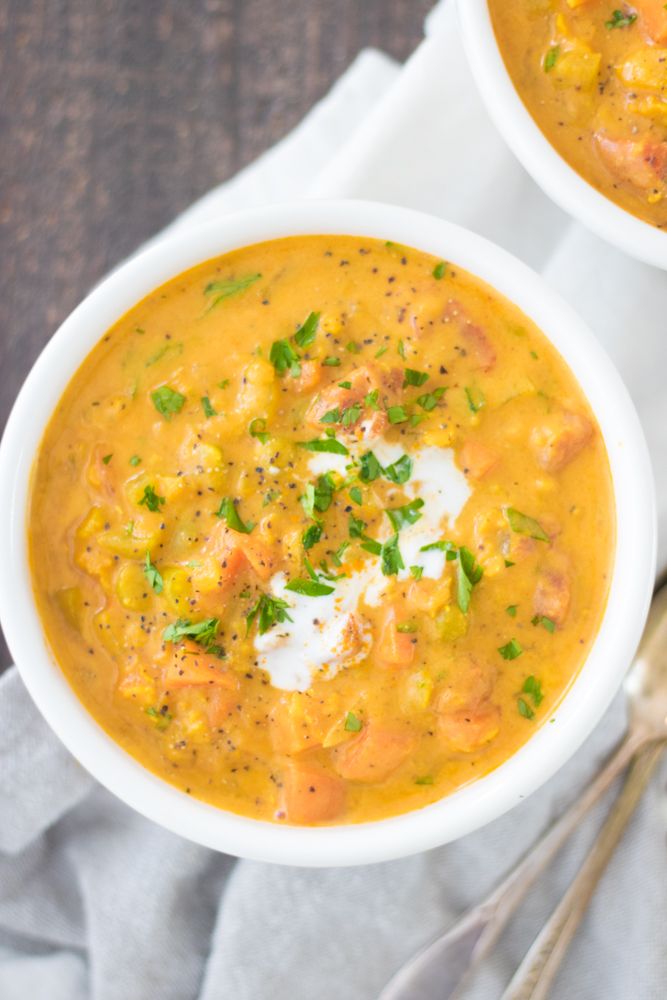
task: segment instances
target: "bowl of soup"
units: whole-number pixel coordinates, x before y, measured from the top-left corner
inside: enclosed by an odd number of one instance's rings
[[[286,863],[330,866],[388,859],[445,843],[500,815],[542,783],[573,753],[601,716],[617,689],[641,632],[653,580],[655,538],[652,481],[645,443],[629,396],[613,367],[582,321],[530,269],[484,240],[442,220],[395,207],[361,202],[310,202],[247,213],[168,239],[128,262],[97,287],[55,334],[29,375],[13,410],[0,451],[0,612],[10,647],[31,696],[60,739],[91,773],[130,806],[185,837],[233,854]]]
[[[518,0],[510,5],[497,0],[465,0],[458,7],[465,46],[480,93],[497,127],[522,164],[554,202],[601,237],[640,260],[667,269],[667,10],[659,0],[639,0],[631,5],[616,5],[599,0]]]

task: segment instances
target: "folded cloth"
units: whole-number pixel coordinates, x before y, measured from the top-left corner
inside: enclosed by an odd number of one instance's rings
[[[5,1000],[333,1000],[340,997],[370,1000],[405,959],[485,894],[529,848],[540,831],[584,785],[624,729],[624,707],[620,697],[581,750],[545,787],[509,814],[459,842],[413,858],[354,869],[302,870],[235,860],[188,843],[136,815],[101,788],[70,757],[35,711],[14,669],[0,680],[0,995]],[[667,514],[667,464],[663,443],[666,401],[658,386],[666,348],[658,330],[667,305],[667,276],[628,260],[581,229],[548,202],[515,162],[488,120],[474,91],[448,5],[431,22],[431,35],[402,71],[380,53],[364,52],[325,98],[290,136],[233,180],[205,197],[174,224],[174,228],[214,218],[234,209],[297,196],[308,186],[313,193],[375,197],[436,211],[489,235],[543,271],[590,321],[617,361],[636,399],[659,467],[661,514]],[[557,1000],[650,1000],[663,996],[667,973],[667,873],[663,773],[652,784],[597,893],[552,996]],[[539,926],[561,895],[593,835],[604,809],[599,807],[544,877],[471,987],[470,1000],[497,998]]]

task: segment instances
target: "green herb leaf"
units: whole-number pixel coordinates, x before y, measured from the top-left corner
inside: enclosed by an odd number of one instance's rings
[[[364,521],[356,517],[352,514],[350,514],[348,524],[348,530],[351,538],[363,538],[366,525]]]
[[[336,408],[325,413],[323,417],[321,417],[319,422],[327,424],[338,424],[341,420],[341,411],[337,406]]]
[[[533,710],[523,698],[520,696],[517,700],[517,705],[519,713],[521,716],[527,719],[533,719],[535,714]]]
[[[361,407],[359,404],[355,404],[343,410],[341,422],[343,426],[346,427],[352,426],[358,420],[361,413]]]
[[[468,612],[473,588],[482,579],[483,569],[476,563],[474,555],[464,545],[458,549],[457,556],[457,601],[459,608],[464,614]]]
[[[365,406],[377,411],[380,407],[378,402],[379,394],[379,389],[376,389],[369,391],[364,398],[364,402]]]
[[[323,531],[323,527],[320,522],[316,522],[308,527],[302,534],[302,542],[303,548],[307,551],[311,549],[321,539]]]
[[[417,498],[405,505],[395,508],[384,509],[396,532],[400,531],[404,526],[416,523],[423,515],[419,512],[424,505],[423,499]]]
[[[424,567],[419,565],[410,565],[409,570],[411,575],[416,581],[421,580],[423,575]]]
[[[505,514],[511,529],[516,533],[526,535],[534,539],[549,542],[549,537],[537,520],[524,514],[512,507],[508,507],[505,511]]]
[[[413,462],[409,456],[404,454],[401,458],[384,469],[384,474],[387,479],[398,485],[402,485],[409,480],[412,473]]]
[[[202,407],[206,418],[213,417],[217,415],[217,411],[213,407],[208,396],[203,396],[201,400]]]
[[[362,721],[352,712],[348,712],[345,719],[344,726],[345,731],[352,732],[359,732],[362,728]]]
[[[277,490],[270,489],[264,496],[262,506],[265,507],[275,500],[279,498],[280,494]]]
[[[149,551],[146,551],[144,570],[145,577],[156,594],[162,593],[163,589],[163,579],[156,566],[152,564]]]
[[[131,456],[129,460],[129,464],[134,467],[138,466],[141,462],[141,460],[140,456],[136,455]]]
[[[549,48],[545,56],[543,66],[545,72],[550,72],[556,64],[560,53],[560,46],[556,45]]]
[[[545,616],[535,615],[531,620],[531,622],[534,626],[541,625],[550,633],[554,633],[556,629],[556,623],[551,619]]]
[[[457,558],[458,550],[456,545],[450,541],[446,540],[440,540],[421,547],[420,550],[424,552],[431,551],[441,551],[447,553],[448,561],[452,561]]]
[[[237,279],[225,279],[212,281],[206,287],[204,291],[205,295],[211,296],[211,301],[206,311],[209,312],[221,302],[244,291],[262,277],[261,273],[256,273]]]
[[[414,784],[419,785],[434,785],[434,780],[433,776],[429,775],[426,775],[415,778]]]
[[[340,442],[334,438],[329,438],[325,439],[317,439],[305,442],[297,442],[298,446],[313,452],[321,452],[345,455],[349,454],[348,449]]]
[[[172,715],[167,710],[157,710],[154,706],[150,706],[145,709],[145,713],[152,719],[155,724],[155,728],[161,731],[166,729],[172,719]]]
[[[222,499],[218,510],[216,516],[225,520],[229,528],[240,533],[247,534],[251,533],[254,527],[254,523],[244,523],[241,518],[234,502],[231,498],[227,497]]]
[[[218,382],[217,384],[220,389],[224,389],[228,387],[230,383],[230,379],[226,378]]]
[[[382,475],[382,466],[372,451],[368,451],[360,456],[360,466],[359,477],[362,482],[367,483],[373,482]]]
[[[525,679],[522,689],[522,692],[529,695],[532,699],[536,708],[540,705],[544,697],[540,680],[532,675]]]
[[[431,392],[420,395],[416,400],[417,405],[427,412],[431,412],[436,406],[439,401],[444,395],[446,391],[446,387],[437,387]]]
[[[626,13],[620,9],[616,9],[612,13],[611,19],[605,22],[605,27],[609,30],[622,28],[631,26],[636,21],[637,17],[637,13]]]
[[[355,486],[350,489],[350,497],[356,504],[361,505],[363,501],[361,489]]]
[[[388,348],[385,344],[385,346],[381,346],[377,351],[374,356],[377,359],[384,355],[387,352]]]
[[[160,511],[161,505],[165,505],[165,497],[157,495],[152,485],[146,485],[142,497],[137,503],[141,506],[146,506],[148,510],[155,512]]]
[[[486,402],[483,392],[478,387],[466,387],[465,392],[469,408],[474,413],[476,413],[484,407]]]
[[[516,617],[517,613],[518,605],[511,605],[506,607],[506,613],[511,617]]]
[[[172,416],[180,412],[186,400],[184,395],[168,386],[164,385],[151,393],[151,398],[156,409],[165,419],[170,420]]]
[[[397,349],[399,356],[403,359],[405,359],[406,355],[404,342],[401,338],[398,342]]]
[[[335,588],[311,579],[294,579],[287,584],[285,589],[299,594],[311,597],[326,596],[334,592]]]
[[[398,533],[391,538],[383,543],[381,548],[382,572],[385,576],[395,575],[405,566],[400,551],[398,541]]]
[[[177,642],[185,638],[190,638],[209,652],[213,652],[223,658],[225,652],[215,642],[219,625],[219,618],[212,617],[195,623],[187,619],[178,619],[173,623],[167,626],[163,632],[163,641],[168,642]]]
[[[436,280],[440,280],[445,277],[447,265],[445,261],[441,261],[436,264],[432,272],[433,276]]]
[[[294,339],[298,346],[303,349],[314,342],[320,317],[320,312],[311,312],[307,318],[294,335]]]
[[[339,383],[338,382],[339,387],[343,388],[347,390],[351,389],[353,384],[349,381],[343,381]]]
[[[498,648],[498,651],[505,660],[513,660],[519,657],[523,652],[523,648],[517,640],[513,638],[506,644]]]
[[[108,465],[111,460],[113,456],[113,454],[111,453],[104,456],[103,455],[102,462],[106,465]]]
[[[293,621],[288,612],[290,605],[282,599],[265,594],[261,594],[256,603],[246,616],[246,634],[249,634],[253,624],[257,618],[259,635],[264,635],[274,624],[288,621]]]
[[[267,431],[267,422],[265,418],[261,417],[255,417],[250,423],[248,429],[250,435],[258,440],[262,443],[266,443],[270,440],[271,436]]]
[[[408,416],[403,406],[399,405],[395,405],[387,408],[387,414],[390,424],[397,424],[407,421]]]
[[[273,342],[270,349],[269,358],[275,369],[278,375],[282,376],[288,371],[297,376],[300,372],[299,360],[299,356],[287,339],[281,339]]]
[[[418,387],[422,385],[430,378],[428,373],[408,368],[404,369],[404,370],[404,374],[403,389],[407,386],[414,386]]]
[[[328,356],[322,361],[322,365],[325,366],[337,367],[341,365],[341,361],[338,357],[332,356]]]
[[[346,350],[350,352],[355,354],[360,353],[362,349],[360,345],[354,341],[349,341],[346,345]]]
[[[411,622],[406,622],[400,624],[396,626],[397,632],[404,634],[411,634],[417,632],[418,628],[416,624]]]
[[[332,560],[336,566],[342,566],[342,557],[349,546],[350,545],[349,541],[343,541],[339,546],[337,550],[332,554]]]

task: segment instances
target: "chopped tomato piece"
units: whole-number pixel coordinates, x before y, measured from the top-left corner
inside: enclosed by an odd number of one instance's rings
[[[499,459],[496,453],[482,443],[473,439],[468,439],[463,445],[459,454],[459,462],[464,474],[475,480],[481,479],[497,465]]]
[[[230,690],[236,690],[237,684],[235,676],[223,666],[222,661],[217,657],[208,654],[196,644],[186,640],[173,650],[170,659],[162,673],[162,679],[165,689],[174,690],[197,685],[217,685]]]
[[[382,781],[394,771],[408,758],[415,746],[415,737],[405,729],[387,727],[371,720],[358,736],[333,751],[332,756],[335,769],[344,779],[365,782]]]
[[[438,720],[438,728],[439,734],[452,750],[457,752],[468,753],[480,748],[491,741],[497,736],[500,726],[500,711],[498,707],[488,702],[484,702],[476,707],[443,713]]]
[[[533,608],[536,615],[550,619],[557,625],[563,625],[569,609],[571,593],[569,578],[565,572],[554,569],[548,569],[540,574],[534,595]]]
[[[550,473],[559,471],[575,458],[589,442],[593,434],[592,424],[585,416],[565,410],[558,410],[548,415],[531,432],[530,441],[537,460],[540,466]]]
[[[667,43],[667,10],[663,0],[633,0],[633,6],[639,14],[641,27],[652,41],[658,44]]]
[[[385,666],[394,667],[410,665],[414,658],[416,641],[413,633],[399,631],[397,617],[395,610],[392,606],[386,613],[384,624],[381,629],[379,638],[374,648],[375,660]]]
[[[287,763],[284,775],[283,799],[286,816],[289,822],[309,824],[335,819],[342,813],[345,803],[345,784],[341,779],[329,773],[317,765],[292,760]]]

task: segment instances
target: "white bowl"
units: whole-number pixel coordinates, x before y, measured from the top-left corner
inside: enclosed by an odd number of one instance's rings
[[[667,270],[667,234],[623,209],[599,192],[563,159],[544,135],[525,106],[508,73],[495,36],[487,0],[458,0],[458,13],[468,60],[484,103],[498,130],[523,166],[549,197],[565,211],[603,239],[639,260]]]
[[[55,333],[28,376],[10,416],[0,450],[0,614],[8,642],[23,679],[39,710],[68,749],[102,784],[133,808],[178,834],[218,850],[255,859],[307,866],[345,865],[385,860],[427,849],[462,836],[504,813],[548,779],[577,749],[602,716],[620,683],[640,637],[652,590],[655,555],[655,518],[651,469],[643,434],[627,391],[604,351],[577,315],[532,270],[486,240],[437,218],[392,206],[358,201],[324,202],[310,201],[244,213],[164,240],[120,267],[92,292]],[[554,715],[555,723],[543,725],[523,748],[492,773],[432,805],[391,819],[355,825],[315,828],[284,826],[237,816],[191,798],[143,768],[103,731],[76,697],[53,658],[43,634],[32,591],[27,550],[27,515],[33,462],[47,422],[73,373],[109,327],[148,292],[190,267],[241,246],[290,234],[353,234],[397,241],[453,262],[479,276],[519,306],[545,332],[574,372],[599,422],[611,464],[618,525],[616,554],[607,611],[586,663]]]

